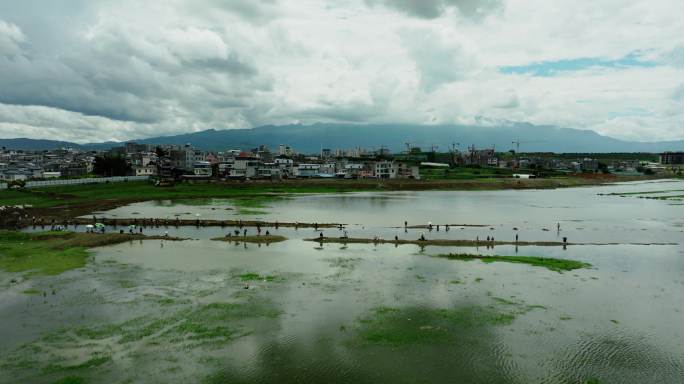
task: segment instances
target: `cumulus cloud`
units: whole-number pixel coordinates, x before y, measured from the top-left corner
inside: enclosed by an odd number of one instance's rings
[[[403,30],[400,35],[410,57],[414,61],[419,73],[424,89],[429,92],[435,89],[442,84],[449,83],[467,77],[470,72],[476,69],[476,55],[460,44],[457,36],[444,36],[429,29]]]
[[[19,27],[13,24],[0,20],[0,56],[6,55],[5,56],[17,54],[21,51],[20,44],[25,40],[25,36]]]
[[[680,68],[684,68],[684,44],[682,44],[674,48],[668,55],[669,62],[673,65]]]
[[[652,140],[684,137],[684,92],[680,81],[684,76],[684,25],[673,10],[678,0],[604,0],[596,2],[529,0],[342,0],[338,1],[216,0],[145,2],[130,0],[76,0],[65,3],[26,0],[19,2],[0,2],[0,137],[34,136],[78,141],[121,140],[209,129],[246,128],[265,124],[312,123],[319,121],[388,123],[465,123],[486,126],[507,120],[590,129],[622,138]],[[540,77],[530,73],[505,73],[502,68],[569,62],[587,57],[604,62],[618,61],[635,52],[652,65],[585,66]]]
[[[404,13],[411,16],[428,19],[431,19],[439,17],[452,8],[469,18],[480,18],[501,7],[502,5],[501,0],[366,0],[366,3],[371,6],[381,5]]]
[[[673,93],[673,97],[675,100],[684,101],[684,82],[677,87]]]

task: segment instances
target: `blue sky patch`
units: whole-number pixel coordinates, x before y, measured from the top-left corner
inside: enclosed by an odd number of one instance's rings
[[[637,52],[633,52],[617,60],[609,60],[598,58],[582,58],[553,61],[539,62],[521,66],[506,66],[498,68],[500,72],[506,74],[528,74],[534,76],[550,77],[564,72],[584,70],[590,68],[614,68],[653,67],[657,65],[655,62],[641,59],[641,55]]]

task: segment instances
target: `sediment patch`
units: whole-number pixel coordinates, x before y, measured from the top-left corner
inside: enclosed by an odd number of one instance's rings
[[[382,244],[432,246],[447,246],[470,247],[484,247],[502,245],[529,246],[560,246],[583,245],[678,245],[678,243],[580,243],[545,241],[491,241],[483,240],[447,239],[433,239],[419,240],[368,238],[322,237],[305,239],[305,241],[316,242],[323,244],[327,243],[346,244]]]
[[[288,240],[286,237],[278,235],[268,235],[250,236],[230,235],[226,235],[228,236],[214,238],[211,240],[216,241],[232,242],[243,243],[256,243],[260,244],[267,243],[275,243],[284,241]]]

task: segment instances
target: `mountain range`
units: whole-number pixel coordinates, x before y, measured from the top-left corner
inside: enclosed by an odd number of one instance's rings
[[[540,126],[524,123],[510,123],[493,126],[441,125],[378,124],[361,125],[355,124],[318,123],[311,125],[301,125],[263,126],[249,129],[209,130],[177,135],[143,138],[134,141],[138,143],[183,145],[189,143],[196,148],[215,151],[231,149],[251,149],[263,144],[274,150],[281,144],[291,146],[299,153],[318,153],[322,148],[345,149],[360,147],[368,149],[384,147],[394,152],[405,150],[406,143],[427,150],[435,146],[438,151],[446,151],[455,146],[463,150],[472,145],[481,148],[494,146],[497,151],[507,151],[519,147],[521,152],[587,153],[592,152],[649,152],[684,151],[684,140],[674,141],[650,142],[625,141],[601,135],[593,131],[549,126]],[[12,149],[39,150],[72,147],[86,150],[103,149],[119,146],[124,142],[110,142],[82,144],[38,139],[18,138],[14,139],[0,139],[0,146]]]

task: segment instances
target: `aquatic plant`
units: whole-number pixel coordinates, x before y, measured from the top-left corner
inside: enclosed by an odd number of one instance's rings
[[[41,339],[26,344],[12,351],[7,351],[0,362],[0,370],[4,372],[20,372],[33,375],[43,375],[64,372],[76,373],[89,377],[97,374],[101,368],[107,371],[123,360],[137,360],[144,357],[136,355],[144,345],[146,351],[168,354],[179,353],[187,354],[190,350],[199,349],[206,351],[213,348],[221,348],[237,339],[253,332],[254,319],[275,319],[283,313],[270,302],[262,299],[253,299],[247,302],[216,302],[168,309],[157,316],[147,315],[119,323],[63,328],[44,335]],[[73,379],[63,378],[64,383],[78,382],[75,375]],[[258,326],[263,327],[264,322],[260,321]]]
[[[275,276],[266,275],[262,276],[257,273],[246,273],[239,276],[242,281],[273,281],[275,280]]]
[[[404,308],[384,307],[375,308],[368,314],[358,320],[358,337],[361,344],[381,344],[397,346],[417,344],[437,344],[454,342],[465,329],[496,326],[503,326],[511,324],[518,315],[528,312],[534,308],[517,302],[505,301],[502,306],[497,307],[493,306],[463,305],[450,308],[437,308],[415,307]]]
[[[591,267],[591,264],[574,260],[567,259],[547,258],[532,256],[501,256],[495,255],[491,256],[472,254],[442,254],[435,257],[444,258],[452,260],[465,260],[463,261],[478,260],[487,263],[502,262],[522,264],[546,268],[553,271],[560,272]]]

